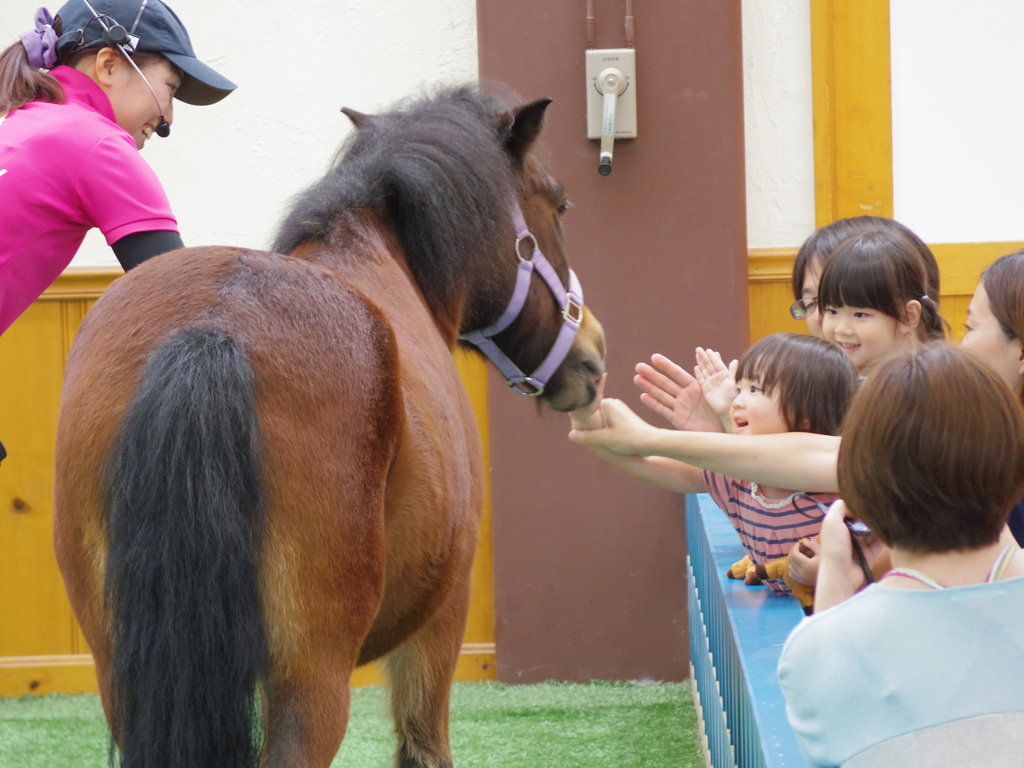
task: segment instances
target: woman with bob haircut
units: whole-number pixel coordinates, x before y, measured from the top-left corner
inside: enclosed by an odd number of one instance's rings
[[[824,522],[815,615],[802,621],[788,638],[778,671],[790,720],[809,759],[817,766],[1019,765],[1024,741],[1024,685],[1024,554],[999,539],[1010,510],[1024,490],[1024,409],[997,373],[967,352],[935,344],[916,354],[902,353],[885,362],[856,397],[845,423],[837,467],[842,501],[834,503]],[[879,582],[861,590],[865,579],[854,557],[847,517],[859,518],[890,548],[893,567]]]

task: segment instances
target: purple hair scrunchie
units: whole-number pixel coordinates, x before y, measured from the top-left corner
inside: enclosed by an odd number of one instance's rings
[[[35,69],[52,69],[56,61],[56,46],[58,37],[52,26],[53,18],[50,12],[44,7],[40,7],[35,13],[35,29],[21,34],[20,39],[28,53],[29,63]]]

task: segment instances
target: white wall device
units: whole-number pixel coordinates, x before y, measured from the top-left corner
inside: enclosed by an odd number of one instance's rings
[[[587,95],[588,138],[601,140],[599,172],[607,176],[611,171],[613,144],[616,139],[635,138],[637,134],[636,103],[635,48],[595,49],[585,51]]]

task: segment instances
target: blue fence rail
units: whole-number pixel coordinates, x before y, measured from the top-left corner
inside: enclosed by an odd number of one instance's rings
[[[713,768],[806,768],[807,764],[786,717],[784,699],[777,680],[777,665],[785,639],[804,615],[797,600],[771,595],[767,587],[750,587],[724,576],[729,567],[746,555],[729,520],[707,495],[688,495],[686,503],[689,578],[688,583],[691,664],[702,727]]]

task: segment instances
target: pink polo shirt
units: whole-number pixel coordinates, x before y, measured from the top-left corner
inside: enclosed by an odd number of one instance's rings
[[[161,185],[151,167],[141,158],[131,135],[117,124],[109,99],[89,77],[70,67],[60,66],[50,72],[64,87],[67,100],[62,104],[34,101],[0,119],[0,335],[53,283],[71,261],[89,229],[99,227],[109,245],[132,233],[157,230],[177,232],[177,223]]]

